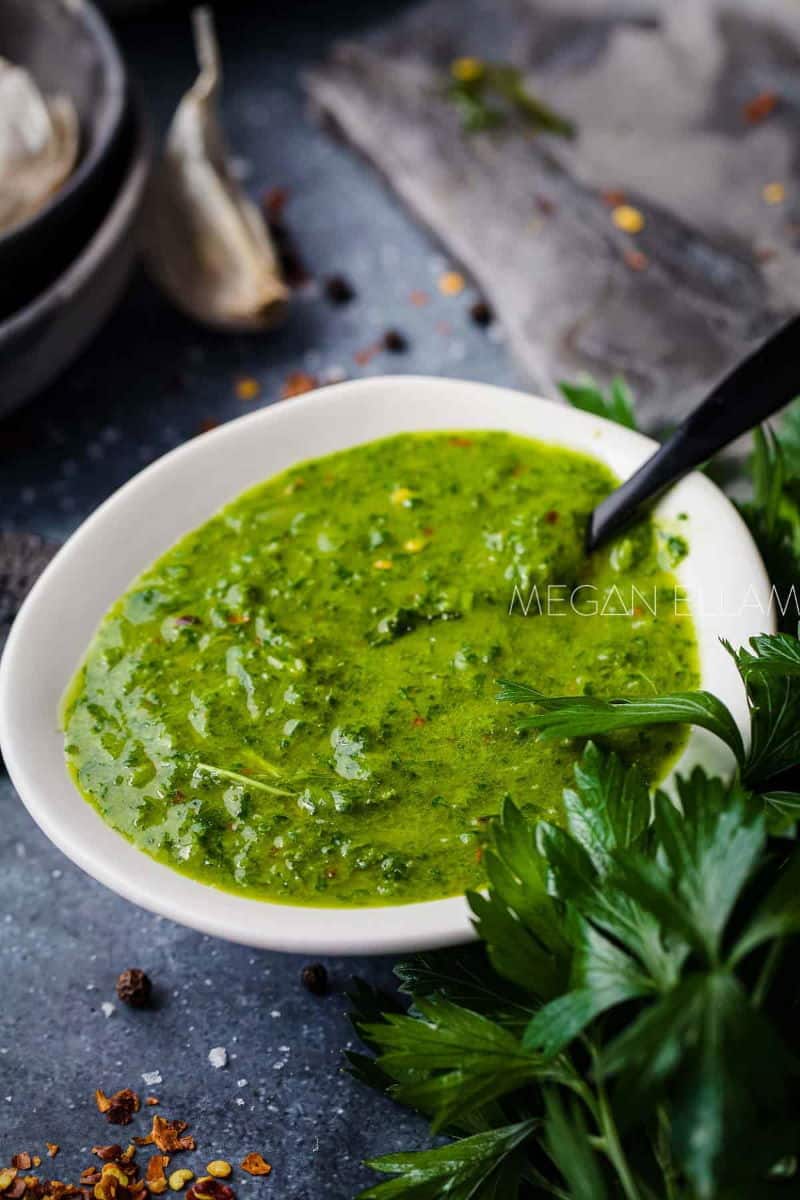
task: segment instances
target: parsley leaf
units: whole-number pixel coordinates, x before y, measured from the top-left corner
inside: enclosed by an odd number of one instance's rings
[[[598,383],[589,377],[582,383],[559,382],[558,386],[565,399],[575,408],[612,421],[631,429],[636,429],[637,425],[634,408],[634,397],[629,387],[621,377],[617,376],[611,382],[608,391],[604,392]]]
[[[736,722],[724,703],[711,693],[699,691],[644,698],[623,697],[606,699],[590,696],[549,697],[532,687],[501,679],[498,699],[502,701],[536,703],[543,711],[520,718],[519,728],[537,728],[544,739],[556,739],[568,737],[594,737],[623,729],[654,725],[693,724],[703,727],[715,734],[729,746],[740,765],[745,761],[744,745]]]

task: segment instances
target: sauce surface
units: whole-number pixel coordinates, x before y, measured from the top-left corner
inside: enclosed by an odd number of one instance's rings
[[[66,756],[76,785],[109,824],[155,858],[201,881],[255,898],[297,904],[356,906],[401,903],[449,896],[483,884],[479,845],[488,819],[508,794],[528,813],[561,820],[561,795],[580,747],[573,743],[544,743],[515,730],[519,709],[495,701],[498,677],[514,678],[552,694],[645,695],[697,686],[698,670],[693,623],[675,612],[672,568],[686,550],[682,539],[645,523],[584,562],[581,548],[587,515],[616,482],[606,467],[589,457],[503,432],[402,434],[297,465],[240,496],[147,569],[107,613],[68,692],[64,712]],[[612,742],[627,757],[636,759],[653,782],[662,777],[684,743],[680,730],[653,728]]]

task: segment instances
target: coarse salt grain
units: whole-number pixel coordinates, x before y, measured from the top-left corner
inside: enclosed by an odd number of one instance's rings
[[[106,1018],[110,1018],[116,1010],[114,1004],[108,1001],[104,1001],[101,1005],[101,1011]]]
[[[156,1071],[146,1072],[142,1074],[142,1079],[146,1086],[155,1086],[161,1084],[163,1080],[160,1073],[157,1069]]]
[[[223,1046],[211,1048],[208,1055],[208,1060],[212,1067],[219,1069],[223,1068],[227,1065],[228,1059],[227,1051]]]

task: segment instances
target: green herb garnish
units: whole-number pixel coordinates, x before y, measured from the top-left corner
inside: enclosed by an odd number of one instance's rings
[[[520,70],[508,64],[493,64],[474,58],[460,58],[451,63],[449,83],[446,94],[448,98],[460,112],[464,129],[469,132],[480,132],[507,125],[516,120],[533,130],[570,138],[576,134],[573,123],[553,110],[530,91]]]
[[[526,818],[509,800],[489,827],[484,852],[488,892],[468,896],[481,946],[423,956],[397,968],[410,1009],[361,985],[353,996],[355,1024],[373,1055],[350,1055],[356,1076],[429,1116],[433,1129],[454,1139],[438,1149],[377,1158],[368,1165],[391,1177],[362,1191],[360,1200],[750,1200],[800,1194],[800,1049],[795,962],[800,932],[800,641],[789,632],[752,638],[748,647],[730,650],[746,691],[750,737],[744,740],[729,709],[708,691],[646,698],[547,697],[523,682],[502,682],[500,700],[529,706],[520,723],[543,737],[597,737],[638,726],[693,723],[715,733],[732,751],[733,778],[712,778],[699,769],[678,782],[679,807],[661,791],[651,797],[640,772],[590,740],[563,797],[564,828]],[[790,587],[800,568],[800,417],[792,413],[777,434],[759,430],[755,440],[753,499],[742,509],[766,556]],[[630,395],[585,385],[562,388],[572,404],[633,426]]]

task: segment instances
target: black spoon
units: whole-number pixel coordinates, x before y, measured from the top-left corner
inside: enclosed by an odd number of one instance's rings
[[[686,474],[772,415],[800,394],[800,317],[795,317],[782,327],[729,373],[672,434],[666,442],[627,480],[598,505],[591,516],[587,533],[587,551],[591,552],[630,522],[641,505],[653,499]]]

